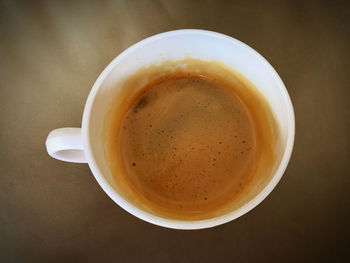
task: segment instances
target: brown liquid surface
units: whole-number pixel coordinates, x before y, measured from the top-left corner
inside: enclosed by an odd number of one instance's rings
[[[245,102],[233,83],[226,82],[209,75],[204,75],[197,72],[176,72],[158,78],[149,83],[137,92],[124,112],[119,119],[119,123],[112,130],[114,140],[109,148],[111,158],[115,158],[126,182],[136,199],[156,214],[174,218],[208,218],[214,215],[219,210],[229,206],[236,200],[241,200],[243,195],[252,184],[252,180],[257,177],[255,173],[263,166],[261,154],[265,149],[256,115]]]

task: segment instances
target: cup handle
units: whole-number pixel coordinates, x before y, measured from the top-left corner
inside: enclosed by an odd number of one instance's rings
[[[49,155],[54,158],[60,160],[68,162],[81,163],[87,163],[87,160],[84,151],[83,139],[82,137],[81,128],[70,128],[61,128],[53,130],[50,132],[46,140],[46,148]]]

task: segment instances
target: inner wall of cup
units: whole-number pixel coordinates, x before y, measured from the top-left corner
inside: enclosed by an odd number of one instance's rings
[[[123,87],[123,84],[127,77],[131,75],[139,69],[154,64],[159,64],[165,60],[181,60],[188,57],[204,60],[214,60],[219,61],[231,67],[242,74],[248,79],[264,94],[270,105],[280,126],[281,143],[277,150],[279,157],[275,169],[277,169],[284,153],[288,135],[288,119],[286,98],[278,79],[275,74],[256,53],[240,42],[219,35],[185,33],[181,34],[171,34],[149,39],[129,49],[112,62],[105,77],[102,81],[91,107],[91,113],[88,127],[90,135],[91,152],[99,169],[106,180],[118,194],[127,199],[119,188],[112,175],[108,167],[105,148],[106,140],[105,126],[112,108],[117,107],[121,101],[117,98]]]

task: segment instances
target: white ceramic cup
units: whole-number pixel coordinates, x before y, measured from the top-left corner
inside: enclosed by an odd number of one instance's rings
[[[151,223],[169,228],[182,229],[198,229],[211,227],[231,221],[248,212],[260,203],[274,188],[281,178],[286,168],[290,158],[294,142],[295,126],[294,113],[291,101],[285,86],[277,73],[269,63],[257,52],[245,44],[231,37],[211,31],[186,29],[167,32],[150,37],[135,44],[123,52],[110,63],[97,79],[89,95],[85,106],[82,123],[82,128],[64,128],[53,130],[49,135],[46,141],[46,145],[49,155],[57,159],[71,162],[88,163],[91,170],[97,181],[110,198],[127,211],[137,217]],[[118,189],[118,183],[113,178],[109,170],[101,140],[101,136],[104,118],[112,103],[118,103],[117,95],[123,87],[123,83],[127,77],[139,69],[152,64],[157,64],[164,60],[180,60],[187,57],[195,58],[203,60],[214,60],[222,62],[239,72],[252,82],[259,91],[263,94],[270,104],[280,128],[282,149],[280,161],[271,179],[264,189],[251,200],[240,208],[216,218],[192,221],[178,220],[156,216],[133,205]]]

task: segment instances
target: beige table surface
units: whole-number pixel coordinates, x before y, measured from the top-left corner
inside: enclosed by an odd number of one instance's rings
[[[342,1],[130,1],[0,1],[0,234],[0,262],[345,262],[349,245],[350,201],[350,139],[350,72],[349,68],[350,28],[350,5]],[[84,104],[93,83],[107,64],[122,51],[137,41],[157,33],[180,28],[197,28],[213,30],[230,35],[252,46],[270,61],[285,82],[295,107],[297,132],[293,155],[284,177],[270,196],[255,209],[237,220],[215,228],[197,231],[181,231],[162,228],[144,222],[127,213],[109,199],[94,179],[87,165],[66,163],[54,160],[47,155],[44,143],[50,129],[66,126],[80,126]]]

